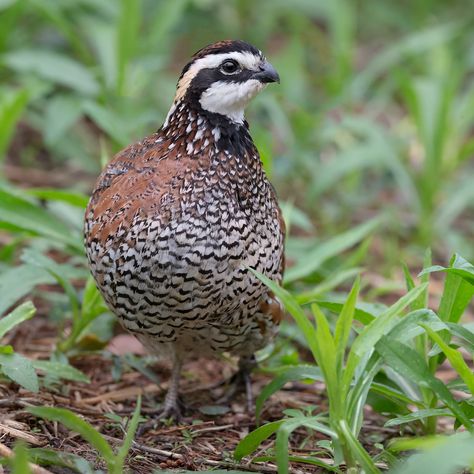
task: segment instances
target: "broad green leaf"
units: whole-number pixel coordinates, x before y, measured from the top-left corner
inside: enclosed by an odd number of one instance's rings
[[[31,361],[25,357],[17,353],[13,353],[11,354],[0,354],[0,364],[2,372],[13,381],[32,392],[38,392],[39,389],[38,378],[34,369]]]
[[[369,349],[374,347],[375,343],[385,334],[394,327],[393,318],[400,315],[406,307],[410,305],[414,301],[424,292],[427,285],[423,284],[413,289],[401,298],[380,315],[368,326],[367,326],[354,343],[353,348],[354,353],[361,356]]]
[[[69,299],[73,315],[73,331],[80,323],[80,303],[76,291],[74,287],[67,277],[73,275],[77,272],[76,277],[87,277],[88,273],[87,270],[84,275],[84,269],[73,267],[67,264],[60,264],[31,248],[25,250],[22,256],[22,258],[25,262],[42,268],[51,274],[60,285],[61,285]]]
[[[17,325],[24,321],[32,318],[35,313],[36,309],[32,303],[29,301],[22,304],[16,308],[10,313],[4,317],[0,319],[0,339],[10,330]]]
[[[361,322],[366,326],[370,324],[374,319],[387,310],[387,306],[382,304],[374,303],[373,304],[362,302],[357,302],[354,312],[354,319]],[[318,306],[328,309],[332,312],[336,314],[340,313],[342,309],[344,304],[342,302],[330,300],[317,300],[313,302],[319,305]]]
[[[466,327],[456,323],[448,323],[447,325],[452,335],[455,336],[461,340],[460,344],[473,354],[474,352],[474,331],[469,330],[466,324]]]
[[[375,218],[335,237],[327,241],[320,244],[300,261],[286,271],[284,283],[289,283],[305,277],[309,275],[318,269],[324,261],[341,253],[351,247],[371,233],[381,224],[382,220],[379,218]]]
[[[3,56],[3,62],[9,67],[19,73],[33,73],[47,80],[60,85],[68,87],[82,94],[92,96],[96,95],[99,91],[99,85],[94,76],[90,71],[81,64],[67,56],[59,53],[47,50],[33,49],[35,50],[17,50]]]
[[[474,375],[471,368],[466,363],[461,353],[457,350],[450,347],[440,336],[440,335],[424,324],[423,326],[430,337],[441,349],[451,364],[451,365],[466,384],[472,394],[474,394]]]
[[[440,304],[438,313],[443,320],[447,322],[457,323],[461,318],[465,310],[474,296],[474,285],[463,279],[460,275],[453,273],[449,273],[446,277],[444,289]]]
[[[422,356],[416,351],[405,344],[387,337],[383,336],[376,345],[376,349],[382,357],[387,365],[404,377],[416,383],[421,387],[430,388],[447,406],[454,414],[465,426],[469,430],[473,429],[471,422],[443,382],[433,376]]]
[[[16,125],[22,114],[27,104],[29,95],[26,90],[20,90],[13,92],[5,93],[4,97],[0,100],[0,163],[2,160],[7,150]]]
[[[190,2],[190,0],[167,0],[167,1],[160,3],[153,19],[153,26],[150,31],[150,36],[149,41],[150,47],[154,52],[158,47],[162,50],[170,44],[172,36],[170,33],[174,26],[179,23],[182,18],[186,8]]]
[[[49,238],[60,243],[69,245],[83,253],[83,245],[79,235],[75,236],[72,233],[64,224],[43,208],[8,191],[0,188],[0,228],[4,225],[20,230],[28,231],[34,234]]]
[[[431,49],[448,41],[457,33],[462,26],[462,22],[446,22],[440,25],[436,25],[422,30],[417,30],[413,33],[392,44],[380,53],[375,56],[370,62],[354,79],[352,84],[350,85],[351,95],[356,98],[360,98],[364,96],[378,77],[383,74],[396,64],[401,62],[414,55],[425,53]]]
[[[84,280],[89,277],[90,274],[88,270],[84,267],[67,263],[59,263],[32,247],[29,247],[24,250],[20,257],[23,262],[29,265],[33,265],[37,267],[42,268],[52,274],[54,273],[60,275],[62,279],[73,280],[73,279]]]
[[[373,382],[369,390],[377,393],[386,397],[391,400],[396,401],[394,402],[400,401],[401,406],[405,407],[408,405],[413,405],[423,409],[424,405],[420,401],[410,398],[400,391],[392,387],[377,382]]]
[[[258,425],[259,423],[260,416],[263,405],[268,398],[283,387],[287,383],[291,381],[308,379],[313,380],[322,381],[323,379],[320,368],[315,366],[308,365],[304,366],[298,366],[290,367],[280,374],[262,389],[256,401],[255,414]]]
[[[319,307],[324,305],[320,304],[321,300],[319,298],[331,291],[348,280],[352,279],[361,273],[362,269],[358,267],[340,271],[338,270],[333,274],[325,278],[321,283],[317,285],[309,291],[295,295],[297,301],[301,306],[309,303],[318,303]],[[339,313],[342,306],[342,302],[339,309],[333,311]]]
[[[56,95],[48,100],[48,104],[46,105],[45,118],[43,124],[43,131],[46,144],[51,146],[56,144],[73,126],[80,118],[83,113],[80,99],[76,96],[68,95]]]
[[[423,473],[436,474],[454,474],[472,468],[474,464],[474,437],[465,432],[449,436],[441,436],[426,438],[414,438],[410,440],[396,441],[390,449],[403,450],[423,449],[421,453],[414,454],[404,461],[400,461],[395,467],[390,470],[390,474],[419,474]]]
[[[44,448],[30,448],[29,452],[34,463],[42,465],[50,465],[68,468],[81,474],[97,474],[96,472],[87,460],[77,455],[63,451],[56,451],[52,449]]]
[[[96,102],[88,101],[83,105],[85,113],[95,122],[95,124],[99,127],[121,146],[126,146],[132,139],[130,131],[126,126],[126,123],[112,110]]]
[[[276,432],[280,426],[285,420],[273,421],[275,422],[266,423],[250,433],[244,438],[239,442],[235,449],[234,453],[234,457],[238,462],[244,457],[249,455],[255,451],[264,440],[268,438]]]
[[[313,314],[316,320],[316,342],[318,349],[318,356],[316,360],[324,376],[330,404],[330,413],[334,413],[336,417],[341,415],[340,408],[346,394],[340,392],[340,367],[338,372],[337,357],[337,351],[335,342],[330,330],[328,322],[325,316],[315,304],[311,306]]]
[[[337,320],[335,329],[334,338],[336,346],[336,357],[338,372],[343,368],[345,353],[351,330],[354,317],[356,303],[360,285],[360,279],[357,278]]]
[[[126,86],[127,71],[136,48],[139,30],[141,14],[140,9],[140,2],[133,0],[121,0],[120,3],[121,8],[116,31],[117,35],[117,45],[116,49],[117,55],[117,81],[116,90],[119,95],[124,94]]]
[[[409,313],[396,323],[388,334],[388,338],[398,340],[403,342],[407,342],[424,333],[424,329],[420,325],[424,324],[436,331],[447,329],[447,325],[431,310],[427,309],[421,309]]]
[[[440,271],[447,273],[444,289],[439,308],[439,316],[445,321],[454,322],[458,322],[467,306],[474,295],[474,266],[455,253],[451,260],[449,268],[438,266],[433,266],[423,270],[420,275],[433,272]]]
[[[55,282],[54,278],[45,270],[32,265],[20,265],[4,271],[0,275],[0,316],[21,298],[29,294],[36,285],[46,283],[50,284]]]
[[[67,203],[80,208],[84,208],[87,206],[89,199],[86,195],[68,190],[48,188],[31,188],[27,190],[27,193],[38,198],[53,201],[59,201]]]
[[[79,417],[71,411],[63,408],[47,407],[29,407],[27,411],[38,417],[64,424],[69,429],[77,433],[99,452],[106,462],[109,463],[113,460],[114,454],[110,446],[97,430],[91,425]]]
[[[395,326],[394,319],[401,314],[403,310],[419,297],[419,296],[425,289],[426,284],[422,284],[412,290],[401,298],[375,319],[367,326],[363,330],[357,337],[354,342],[348,356],[346,366],[343,377],[343,385],[342,392],[346,393],[351,383],[353,375],[362,358],[371,352],[378,341]]]
[[[410,271],[406,263],[402,262],[402,267],[404,274],[406,286],[408,291],[412,290],[416,285],[410,273]]]
[[[66,380],[70,380],[79,382],[90,383],[90,379],[84,373],[70,365],[57,362],[45,361],[39,360],[35,360],[37,361],[32,361],[33,367],[47,374],[50,374],[55,376]]]
[[[421,409],[407,415],[399,416],[391,419],[387,421],[384,425],[386,427],[398,426],[399,425],[421,420],[431,417],[448,416],[454,416],[451,411],[446,409],[440,408],[435,408],[433,409]]]

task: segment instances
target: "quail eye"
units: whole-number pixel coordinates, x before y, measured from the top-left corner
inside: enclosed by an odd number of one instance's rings
[[[221,64],[220,69],[224,74],[233,74],[239,71],[239,66],[237,62],[233,60],[226,60]]]

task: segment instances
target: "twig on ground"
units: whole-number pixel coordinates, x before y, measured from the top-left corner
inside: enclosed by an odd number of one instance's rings
[[[267,466],[252,464],[240,464],[223,461],[202,458],[197,456],[192,460],[197,464],[201,463],[210,466],[222,468],[243,469],[250,471],[264,473],[277,473],[277,467],[273,465],[265,465]],[[170,459],[185,461],[186,456],[174,452],[151,447],[138,443],[134,441],[132,446],[136,450],[153,454],[165,460]],[[102,434],[109,441],[121,444],[123,440],[115,438]]]
[[[12,420],[6,420],[4,423],[0,424],[0,433],[4,433],[14,438],[21,439],[28,443],[33,445],[40,446],[45,444],[35,436],[29,433],[23,431],[17,427],[13,426],[8,426],[8,424],[12,424]]]

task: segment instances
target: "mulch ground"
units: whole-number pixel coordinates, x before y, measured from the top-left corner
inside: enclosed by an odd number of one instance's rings
[[[161,381],[157,385],[139,371],[130,369],[122,374],[119,380],[114,379],[112,358],[104,352],[83,355],[73,358],[70,363],[90,377],[91,383],[66,382],[41,389],[39,393],[31,393],[13,384],[0,384],[0,443],[11,448],[18,439],[24,440],[32,447],[45,447],[79,455],[95,464],[96,468],[104,468],[94,449],[77,434],[56,423],[38,419],[24,410],[30,406],[52,406],[68,408],[89,422],[114,446],[120,446],[124,436],[123,428],[106,414],[114,414],[129,418],[135,408],[138,395],[142,395],[142,416],[153,416],[164,397],[171,368],[166,361],[158,361],[150,367]],[[226,406],[229,411],[213,416],[202,413],[200,407],[214,407],[224,388],[215,386],[216,382],[229,378],[236,369],[227,361],[202,359],[190,361],[185,365],[180,390],[187,408],[184,419],[177,425],[159,424],[137,437],[127,461],[128,468],[135,473],[150,473],[155,469],[204,471],[210,469],[239,469],[258,472],[277,472],[273,462],[253,464],[249,461],[238,464],[232,458],[233,450],[242,438],[256,427],[254,416],[246,411],[246,399],[244,394],[238,395]],[[290,408],[303,408],[310,405],[326,410],[327,406],[324,396],[324,387],[320,384],[292,383],[273,396],[266,402],[262,417],[262,423],[281,419],[283,410]],[[43,317],[37,317],[23,325],[8,340],[17,350],[32,358],[48,359],[57,339],[56,328]],[[304,455],[317,451],[316,442],[325,438],[319,434],[300,429],[291,436],[292,455]],[[382,427],[384,420],[378,415],[369,413],[363,435],[367,443],[382,442],[387,438],[396,435],[396,431]],[[127,349],[140,353],[140,344],[131,336],[119,333],[108,347],[115,352]],[[253,391],[255,396],[272,377],[258,372],[253,375]],[[292,473],[324,472],[308,465],[293,464]],[[263,455],[274,444],[272,438],[262,445],[256,455]],[[47,470],[56,473],[69,473],[68,469],[51,466]]]

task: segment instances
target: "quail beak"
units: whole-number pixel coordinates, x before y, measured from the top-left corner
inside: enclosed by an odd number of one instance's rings
[[[280,82],[280,78],[278,73],[274,67],[268,62],[263,62],[260,66],[258,71],[253,75],[253,78],[258,80],[263,83]]]

